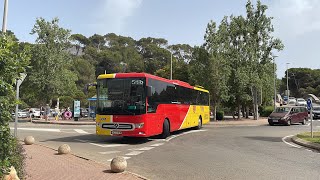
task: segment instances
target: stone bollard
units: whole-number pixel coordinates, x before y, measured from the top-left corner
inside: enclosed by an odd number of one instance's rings
[[[18,176],[17,177],[17,173],[14,167],[12,166],[11,165],[10,172],[7,176],[6,174],[3,179],[6,180],[20,180]]]
[[[34,144],[35,140],[33,136],[28,136],[24,139],[24,143],[27,145],[31,145]]]
[[[61,145],[58,149],[58,154],[69,154],[71,151],[71,149],[69,145],[68,144],[65,144]]]
[[[127,167],[127,162],[123,157],[119,156],[114,158],[113,158],[110,165],[111,167],[111,171],[117,173],[119,173],[125,171],[125,170]]]

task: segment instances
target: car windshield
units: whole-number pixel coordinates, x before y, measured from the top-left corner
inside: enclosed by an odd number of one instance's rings
[[[302,102],[306,101],[303,99],[298,99],[297,101]]]
[[[97,88],[98,90],[97,97],[98,105],[97,110],[97,114],[111,115],[115,114],[124,115],[133,115],[142,114],[146,112],[146,105],[145,107],[146,97],[145,78],[118,78],[116,79],[106,79],[98,80]]]
[[[290,108],[288,107],[280,107],[276,108],[277,109],[273,112],[279,113],[283,113],[291,111],[290,110]]]
[[[320,111],[320,106],[318,107],[313,107],[313,110],[316,111]]]

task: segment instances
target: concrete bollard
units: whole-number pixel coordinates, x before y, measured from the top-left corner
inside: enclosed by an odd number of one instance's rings
[[[33,136],[27,136],[26,138],[25,136],[24,142],[26,145],[30,145],[34,144],[35,140]]]
[[[58,149],[58,154],[69,154],[71,151],[71,149],[69,145],[68,144],[65,144],[61,145]]]
[[[124,172],[127,167],[127,162],[123,157],[119,156],[114,158],[113,158],[110,165],[111,167],[111,171],[117,173]]]

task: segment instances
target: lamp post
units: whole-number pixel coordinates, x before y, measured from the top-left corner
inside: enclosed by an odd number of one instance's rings
[[[170,69],[170,80],[172,80],[172,53],[171,51],[171,56]]]
[[[290,93],[289,92],[288,79],[288,65],[291,63],[286,63],[287,71],[287,95],[289,100]]]
[[[6,33],[7,18],[8,6],[8,0],[5,0],[4,3],[4,7],[3,18],[2,33]]]
[[[279,56],[274,55],[276,56],[273,56],[273,63],[274,77],[274,109],[276,109],[276,71],[275,62],[275,58]]]

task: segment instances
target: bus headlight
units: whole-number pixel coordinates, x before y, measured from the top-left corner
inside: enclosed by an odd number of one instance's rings
[[[138,123],[134,124],[135,126],[135,128],[143,128],[144,124],[145,123]]]

